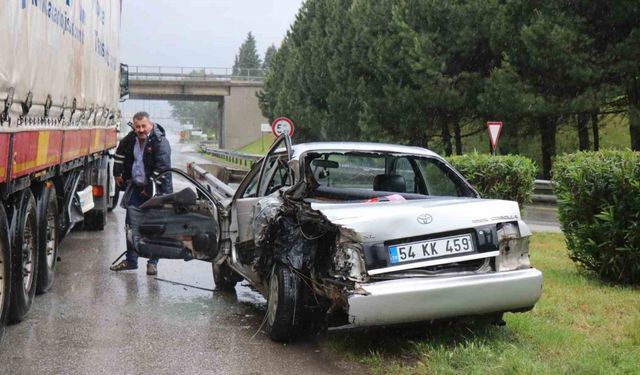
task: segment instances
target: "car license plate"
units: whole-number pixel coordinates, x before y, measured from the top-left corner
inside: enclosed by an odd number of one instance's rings
[[[389,246],[388,249],[391,263],[394,264],[419,260],[430,259],[466,253],[474,252],[474,245],[470,234],[462,235],[428,240],[404,244]]]

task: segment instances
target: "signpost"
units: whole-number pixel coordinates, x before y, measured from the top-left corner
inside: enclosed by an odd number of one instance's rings
[[[495,152],[501,132],[503,126],[503,122],[495,122],[489,121],[491,122],[487,122],[487,128],[489,133],[491,152],[492,155],[495,155]]]
[[[277,137],[282,134],[286,134],[288,133],[290,137],[294,135],[294,125],[292,121],[288,118],[284,117],[280,117],[275,119],[272,123],[271,127],[273,134]]]

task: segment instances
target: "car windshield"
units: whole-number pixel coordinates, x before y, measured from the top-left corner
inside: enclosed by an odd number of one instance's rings
[[[373,191],[380,191],[398,193],[409,193],[433,196],[462,196],[475,197],[474,192],[448,165],[435,158],[413,155],[406,155],[375,153],[336,153],[329,152],[311,154],[307,159],[316,182],[323,188],[361,189]]]

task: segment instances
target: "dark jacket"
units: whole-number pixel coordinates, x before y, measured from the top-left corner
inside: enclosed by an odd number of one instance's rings
[[[168,139],[166,139],[163,127],[156,123],[152,131],[147,140],[143,156],[143,161],[147,183],[145,190],[149,192],[151,191],[150,177],[155,177],[162,171],[171,167],[171,151]],[[134,160],[134,146],[138,139],[135,132],[131,131],[121,140],[116,150],[114,168],[114,176],[122,176],[126,183],[132,179],[132,168]],[[171,174],[165,174],[163,179],[156,184],[156,194],[167,194],[172,193]]]

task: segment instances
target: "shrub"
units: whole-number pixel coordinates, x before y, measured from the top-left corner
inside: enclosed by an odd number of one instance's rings
[[[585,269],[595,272],[603,279],[617,282],[639,284],[640,278],[640,153],[631,151],[582,152],[562,156],[556,159],[552,173],[555,192],[557,196],[560,221],[567,240],[567,246],[572,260]]]
[[[466,155],[449,157],[448,161],[479,191],[482,197],[486,198],[503,199],[517,201],[521,208],[526,204],[530,202],[534,187],[535,176],[537,169],[533,161],[525,157],[516,155],[493,156],[486,154],[471,153]]]

